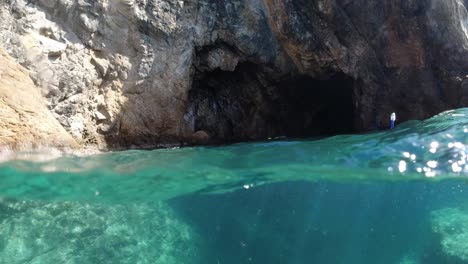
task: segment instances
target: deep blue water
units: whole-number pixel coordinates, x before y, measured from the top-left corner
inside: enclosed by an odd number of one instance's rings
[[[322,181],[314,183],[297,181],[271,184],[251,190],[242,190],[222,195],[193,194],[173,199],[169,203],[183,219],[187,219],[197,232],[205,238],[202,254],[202,262],[209,263],[214,257],[222,263],[467,263],[443,253],[440,234],[433,232],[434,225],[431,213],[438,210],[466,205],[468,200],[468,185],[461,181],[451,181],[432,183],[422,181],[406,182],[341,183]]]

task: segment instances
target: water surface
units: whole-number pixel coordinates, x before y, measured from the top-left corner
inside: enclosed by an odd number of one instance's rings
[[[428,120],[407,122],[392,130],[362,135],[345,135],[316,140],[286,140],[239,144],[229,146],[117,152],[83,157],[62,154],[55,157],[41,153],[17,153],[3,157],[6,161],[0,164],[0,263],[361,263],[468,263],[468,160],[467,155],[468,133],[468,108],[443,113]]]

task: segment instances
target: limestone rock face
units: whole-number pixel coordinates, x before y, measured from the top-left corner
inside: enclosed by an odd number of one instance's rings
[[[447,109],[468,106],[468,16],[465,2],[461,0],[384,1],[314,0],[219,0],[214,1],[144,0],[15,0],[0,1],[1,42],[10,55],[31,71],[34,82],[40,87],[51,111],[60,123],[75,139],[104,148],[154,147],[159,145],[191,143],[194,132],[205,131],[212,142],[222,142],[257,139],[280,136],[305,136],[363,131],[386,127],[390,113],[396,112],[400,121],[425,118]]]
[[[19,65],[0,48],[0,146],[14,148],[33,147],[43,145],[59,147],[77,147],[77,143],[61,126],[54,117],[48,110],[39,90],[34,85],[28,75],[28,71]]]
[[[1,36],[3,45],[19,62],[31,70],[35,83],[41,87],[43,96],[47,99],[49,108],[54,114],[59,122],[77,139],[92,145],[122,147],[151,147],[163,142],[177,142],[184,134],[191,135],[182,121],[185,110],[185,96],[190,85],[190,75],[192,52],[190,38],[186,33],[192,29],[176,23],[176,18],[181,15],[183,3],[178,1],[140,1],[136,3],[132,1],[94,1],[46,0],[25,2],[27,1],[8,1],[3,5],[1,17],[4,21]]]

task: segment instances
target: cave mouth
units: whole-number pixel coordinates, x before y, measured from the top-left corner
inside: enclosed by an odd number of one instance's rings
[[[335,73],[325,80],[315,79],[305,75],[290,75],[279,77],[259,66],[249,62],[239,63],[234,71],[227,71],[217,70],[206,72],[196,71],[193,80],[192,87],[189,93],[189,105],[194,131],[202,130],[208,133],[214,141],[226,143],[232,142],[256,140],[278,137],[302,138],[350,133],[356,133],[354,123],[353,88],[355,83],[354,79],[342,73]]]

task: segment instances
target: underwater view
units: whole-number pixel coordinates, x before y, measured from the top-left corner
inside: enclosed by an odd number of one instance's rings
[[[83,156],[57,152],[31,153],[2,152],[0,167],[0,263],[217,263],[330,263],[365,264],[468,263],[468,108],[445,112],[425,121],[411,121],[399,124],[394,129],[373,133],[304,140],[282,139],[222,146],[176,148],[147,151],[133,150]]]

